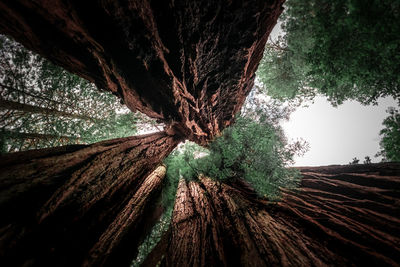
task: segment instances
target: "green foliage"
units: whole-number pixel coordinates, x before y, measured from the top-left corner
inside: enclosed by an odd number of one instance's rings
[[[316,91],[327,96],[334,105],[340,104],[347,99],[357,100],[364,104],[375,103],[379,97],[390,95],[398,99],[400,95],[400,42],[398,36],[400,29],[400,0],[354,0],[342,1],[288,0],[282,19],[282,28],[285,34],[279,38],[277,42],[269,42],[257,74],[271,96],[281,99],[305,98],[311,98],[315,95]]]
[[[190,180],[197,179],[199,173],[198,169],[199,169],[197,160],[195,155],[200,155],[203,153],[207,153],[207,149],[204,148],[194,143],[190,142],[186,142],[176,148],[164,161],[164,163],[167,167],[166,179],[164,179],[164,183],[162,194],[162,200],[166,213],[171,213],[173,208],[177,187],[180,179],[183,178]]]
[[[134,135],[137,131],[137,124],[143,121],[144,117],[137,113],[133,113],[119,103],[119,99],[107,92],[101,92],[91,83],[77,76],[72,74],[29,51],[14,41],[0,35],[0,100],[21,104],[24,108],[0,108],[0,135],[2,152],[11,152],[30,149],[80,143],[86,144],[103,140]],[[35,112],[29,111],[29,106],[37,107],[47,111]],[[58,112],[63,112],[62,117]]]
[[[380,144],[382,150],[378,154],[378,156],[383,156],[384,160],[389,161],[395,161],[400,162],[400,115],[399,110],[391,107],[388,111],[389,115],[383,122],[383,124],[386,127],[379,132],[382,137]]]
[[[133,261],[130,266],[133,267],[137,267],[141,266],[141,265],[146,258],[149,253],[150,253],[160,240],[163,234],[167,231],[171,221],[172,211],[172,210],[169,212],[165,212],[160,219],[154,226],[149,234],[138,248],[138,253],[137,257]]]
[[[239,117],[233,126],[226,129],[221,136],[217,138],[208,146],[207,150],[192,143],[187,144],[170,155],[165,162],[167,166],[167,174],[168,186],[165,190],[165,194],[164,203],[170,206],[174,199],[176,187],[179,179],[182,178],[190,180],[198,178],[199,174],[203,174],[211,178],[227,182],[240,178],[248,181],[261,196],[267,196],[271,199],[279,198],[279,187],[291,187],[296,185],[298,174],[294,169],[287,168],[288,164],[291,163],[294,155],[304,150],[304,146],[298,144],[297,146],[289,146],[278,129],[267,122],[264,118],[260,118],[257,121],[247,117]]]
[[[243,117],[239,117],[234,125],[225,130],[223,135],[210,144],[209,149],[209,155],[198,160],[200,166],[202,166],[201,172],[210,177],[225,181],[238,178],[242,178],[250,183],[259,194],[273,199],[279,196],[279,187],[290,187],[296,185],[297,177],[295,171],[286,167],[291,162],[296,151],[287,145],[278,129],[274,127],[262,117],[257,121]]]

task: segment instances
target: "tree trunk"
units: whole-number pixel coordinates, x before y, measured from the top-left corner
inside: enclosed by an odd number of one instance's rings
[[[222,129],[231,124],[254,83],[255,73],[259,62],[262,57],[266,41],[282,10],[283,0],[231,1],[215,1],[199,2],[190,0],[174,1],[170,0],[164,1],[133,0],[123,1],[68,1],[58,0],[48,1],[2,0],[0,4],[0,32],[11,36],[28,48],[35,51],[68,70],[96,83],[98,87],[108,90],[121,97],[126,105],[134,111],[138,110],[152,117],[174,125],[174,130],[203,145],[220,133]]]
[[[40,139],[44,140],[53,139],[70,139],[75,140],[79,139],[78,137],[68,136],[63,136],[51,134],[30,133],[19,132],[15,131],[2,129],[0,132],[1,133],[12,138],[19,139]]]
[[[123,138],[100,142],[92,145],[76,145],[8,154],[0,157],[0,210],[2,215],[0,219],[0,266],[18,266],[24,264],[38,266],[80,266],[87,257],[95,262],[102,262],[115,254],[115,248],[125,252],[128,245],[131,255],[127,253],[121,257],[121,263],[135,256],[135,246],[145,232],[143,228],[151,226],[151,220],[145,224],[146,220],[153,211],[151,207],[161,186],[160,170],[154,175],[148,176],[165,157],[169,154],[179,141],[163,132],[133,137]],[[116,232],[118,237],[112,240],[107,235]],[[126,237],[136,236],[134,240],[127,241]],[[133,228],[137,233],[132,233]]]
[[[167,248],[163,251],[153,252],[164,266],[331,266],[397,266],[400,261],[400,250],[398,245],[400,241],[400,164],[375,164],[344,167],[340,166],[308,168],[302,168],[303,177],[301,187],[294,190],[285,190],[282,202],[270,203],[264,199],[258,199],[252,191],[242,182],[238,181],[232,184],[219,183],[207,178],[189,182],[180,181],[171,226],[171,234]],[[160,244],[158,248],[166,247]]]
[[[156,209],[156,213],[152,214],[157,203],[155,196],[160,192],[162,182],[166,172],[166,166],[159,166],[153,173],[148,176],[124,208],[118,214],[111,224],[104,232],[90,251],[86,260],[83,266],[129,266],[136,255],[135,249],[139,246],[145,235],[143,231],[149,232],[153,223],[160,217],[162,213],[160,209]]]
[[[0,87],[7,90],[9,95],[10,93],[10,91],[25,95],[30,96],[34,98],[40,99],[46,102],[47,103],[52,103],[58,105],[63,104],[59,101],[57,101],[52,99],[48,97],[37,95],[27,91],[18,89],[14,87],[10,86],[0,83]]]
[[[16,102],[8,100],[0,99],[0,109],[7,110],[13,110],[20,111],[26,113],[33,113],[42,114],[48,116],[58,116],[72,118],[80,119],[85,120],[96,121],[96,119],[83,115],[79,114],[75,114],[57,110],[55,109],[45,108],[33,105]]]

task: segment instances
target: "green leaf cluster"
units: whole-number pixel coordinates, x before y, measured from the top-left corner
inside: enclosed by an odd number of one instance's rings
[[[280,187],[291,187],[296,186],[298,179],[298,174],[296,170],[287,168],[289,163],[291,163],[295,154],[304,149],[302,145],[292,146],[288,145],[280,130],[262,117],[257,120],[252,119],[248,117],[239,117],[236,121],[234,125],[224,130],[222,135],[209,144],[207,148],[204,148],[192,143],[188,143],[173,152],[165,161],[167,168],[167,186],[164,192],[164,202],[168,206],[172,205],[175,197],[176,187],[180,178],[189,180],[198,179],[199,175],[201,174],[211,178],[229,183],[237,179],[243,179],[250,183],[260,196],[266,196],[271,200],[279,198]]]
[[[383,122],[383,124],[386,127],[379,132],[382,137],[380,142],[380,146],[382,150],[378,153],[378,156],[383,156],[384,161],[393,161],[400,162],[400,114],[398,109],[393,108],[389,108],[388,111],[389,115]]]
[[[118,98],[108,92],[102,92],[93,84],[55,65],[36,54],[29,51],[15,41],[0,35],[0,100],[19,104],[18,108],[7,108],[0,106],[0,136],[2,152],[10,152],[72,144],[86,144],[114,138],[131,136],[137,133],[138,129],[137,125],[145,119],[140,113],[133,113],[121,104]],[[29,107],[34,107],[41,110],[33,112]]]
[[[400,27],[400,0],[348,0],[344,1],[312,0],[288,0],[282,19],[282,28],[285,34],[276,41],[270,41],[267,45],[263,59],[258,70],[257,75],[271,96],[282,99],[305,98],[312,98],[316,93],[320,93],[328,97],[332,104],[337,105],[348,99],[353,99],[365,104],[376,103],[377,98],[387,96],[400,97],[400,41],[399,37]]]

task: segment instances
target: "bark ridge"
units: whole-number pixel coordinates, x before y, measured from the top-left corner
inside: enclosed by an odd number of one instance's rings
[[[2,156],[0,166],[0,209],[2,213],[0,221],[0,260],[5,263],[4,266],[16,266],[25,264],[39,266],[78,266],[88,257],[96,266],[96,255],[103,253],[100,265],[106,265],[108,257],[114,259],[116,265],[131,260],[135,255],[135,249],[146,232],[161,214],[156,205],[166,167],[160,167],[151,175],[154,170],[179,142],[174,136],[170,136],[163,132],[151,134],[105,141],[90,145],[77,145],[9,154]],[[126,250],[128,246],[131,253],[126,253],[115,259],[114,255]],[[127,241],[128,236],[135,237]],[[110,233],[115,233],[111,238]]]
[[[157,245],[165,251],[151,254],[158,255],[157,261],[166,266],[235,266],[356,266],[399,266],[400,254],[399,244],[400,240],[400,164],[390,163],[352,166],[341,166],[300,168],[303,176],[300,188],[291,190],[284,190],[282,202],[274,203],[255,197],[240,180],[232,184],[219,183],[203,176],[199,181],[180,182],[167,246]]]
[[[141,0],[115,1],[65,1],[61,0],[45,1],[4,0],[0,2],[0,32],[11,36],[28,48],[35,51],[68,70],[95,83],[101,89],[107,90],[120,97],[125,104],[133,111],[138,110],[171,126],[172,131],[200,144],[205,144],[231,123],[242,105],[254,82],[255,72],[262,55],[266,41],[282,10],[283,0],[231,1],[216,1],[200,2],[188,0],[182,1],[145,1]]]

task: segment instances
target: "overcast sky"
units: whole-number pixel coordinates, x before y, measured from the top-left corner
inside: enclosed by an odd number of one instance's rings
[[[335,164],[347,164],[355,157],[363,161],[365,156],[370,156],[373,162],[379,162],[381,158],[374,158],[375,154],[379,151],[379,131],[383,128],[382,123],[387,116],[386,109],[391,106],[397,107],[397,103],[391,98],[380,98],[377,106],[364,106],[355,101],[347,101],[343,104],[335,108],[327,101],[325,97],[321,96],[315,98],[314,104],[309,105],[309,107],[298,108],[291,116],[289,122],[281,123],[284,129],[286,134],[289,139],[304,138],[310,145],[310,150],[302,157],[295,158],[295,166],[317,166]],[[270,36],[274,41],[281,32],[280,21],[272,31]]]
[[[343,104],[335,108],[327,101],[325,97],[317,97],[312,105],[308,107],[298,108],[291,116],[289,121],[282,124],[286,134],[289,139],[295,139],[301,137],[310,143],[310,149],[302,158],[296,158],[296,162],[295,166],[315,166],[335,164],[348,164],[356,156],[362,162],[365,156],[370,156],[373,162],[380,162],[379,158],[373,157],[379,150],[379,131],[383,128],[382,122],[388,115],[385,111],[390,106],[397,106],[396,102],[391,98],[383,98],[379,99],[379,105],[375,106],[364,106],[355,101],[347,101]]]

